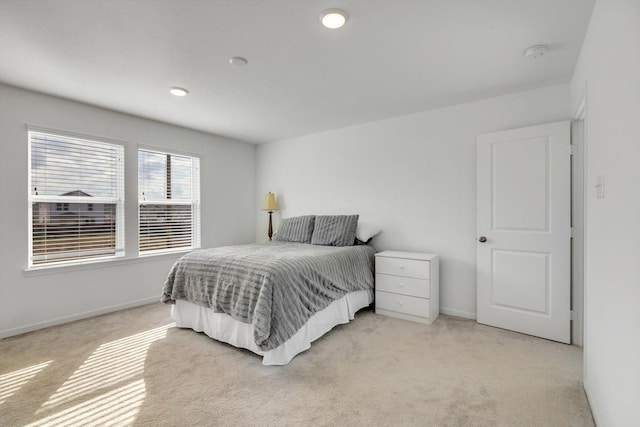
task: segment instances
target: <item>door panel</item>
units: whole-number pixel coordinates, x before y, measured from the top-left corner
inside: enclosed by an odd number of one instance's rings
[[[478,136],[478,236],[487,237],[485,242],[478,241],[477,248],[478,322],[558,341],[569,343],[570,339],[570,155],[569,122],[559,122]]]
[[[499,142],[491,145],[492,163],[493,171],[491,196],[492,200],[493,219],[492,230],[548,231],[548,171],[546,167],[549,155],[548,148],[549,142],[547,138],[536,138],[528,140]]]
[[[548,280],[549,254],[532,252],[497,250],[492,250],[492,265],[493,305],[524,311],[548,314]]]

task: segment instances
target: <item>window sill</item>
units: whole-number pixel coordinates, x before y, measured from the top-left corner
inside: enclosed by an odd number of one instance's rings
[[[72,264],[56,265],[47,265],[28,268],[23,270],[24,277],[30,277],[71,272],[92,269],[99,269],[139,263],[146,263],[156,261],[161,261],[171,259],[177,260],[177,258],[196,249],[191,249],[187,250],[181,250],[168,253],[148,254],[128,258],[123,257],[81,262]]]

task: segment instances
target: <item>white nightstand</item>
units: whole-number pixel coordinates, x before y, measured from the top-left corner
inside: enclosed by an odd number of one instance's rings
[[[375,255],[375,313],[417,322],[430,324],[439,316],[439,260],[438,255],[432,254],[396,251],[383,251]]]

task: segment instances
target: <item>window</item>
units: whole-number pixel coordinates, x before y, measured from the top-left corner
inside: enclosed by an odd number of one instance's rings
[[[124,172],[123,168],[124,146],[110,143],[36,131],[28,131],[30,164],[29,179],[30,224],[29,266],[35,266],[53,263],[74,262],[101,257],[124,256]]]
[[[139,250],[141,254],[147,254],[182,249],[200,248],[200,213],[199,158],[140,149],[138,153],[139,228]]]

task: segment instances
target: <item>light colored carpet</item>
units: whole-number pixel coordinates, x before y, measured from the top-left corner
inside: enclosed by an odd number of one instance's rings
[[[581,381],[582,349],[485,326],[467,320],[443,315],[431,326],[380,316],[367,309],[360,312],[352,323],[335,328],[285,367],[262,367],[260,357],[210,339],[202,334],[172,327],[168,305],[153,304],[0,340],[0,426],[48,425],[106,426],[111,425],[162,426],[264,425],[273,426],[343,425],[382,426],[592,426],[593,422]]]

